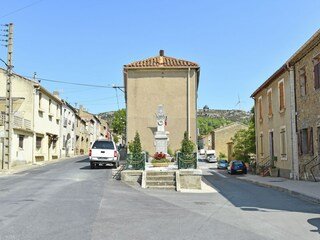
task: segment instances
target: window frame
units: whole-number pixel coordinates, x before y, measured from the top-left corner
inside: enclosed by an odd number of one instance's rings
[[[300,67],[299,74],[299,80],[300,92],[300,96],[303,97],[307,95],[307,82],[306,67],[302,67],[301,69]]]

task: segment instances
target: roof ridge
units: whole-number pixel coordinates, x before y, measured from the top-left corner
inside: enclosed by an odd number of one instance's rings
[[[128,64],[124,65],[124,67],[150,67],[200,67],[197,63],[185,60],[163,55],[155,55],[157,56],[150,57],[145,59],[132,62]]]

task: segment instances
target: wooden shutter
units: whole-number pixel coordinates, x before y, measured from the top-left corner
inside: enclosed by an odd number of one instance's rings
[[[313,140],[313,128],[311,127],[309,128],[308,141],[308,150],[310,155],[312,156],[314,155]]]
[[[298,154],[301,155],[302,155],[302,130],[301,130],[297,133],[298,135]]]
[[[320,88],[320,62],[318,63],[314,66],[314,83],[315,89],[316,89]]]
[[[279,99],[280,107],[280,111],[283,111],[284,109],[284,82],[280,82],[279,85]]]
[[[271,93],[273,92],[269,91],[267,94],[268,98],[268,115],[271,116],[272,116],[272,97]]]

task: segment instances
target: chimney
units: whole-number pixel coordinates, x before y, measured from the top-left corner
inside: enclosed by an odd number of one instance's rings
[[[163,62],[164,50],[160,50],[159,53],[159,64],[161,64],[162,65],[164,61]]]

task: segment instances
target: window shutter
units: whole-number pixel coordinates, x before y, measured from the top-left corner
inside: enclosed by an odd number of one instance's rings
[[[319,80],[320,76],[320,62],[318,63],[314,66],[314,79],[315,89],[318,89],[320,86],[320,78]]]
[[[284,86],[283,82],[280,82],[279,85],[279,96],[280,100],[279,98],[280,104],[280,111],[284,110]]]
[[[301,155],[302,155],[302,130],[301,130],[297,133],[298,135],[298,154]]]
[[[268,94],[268,115],[271,116],[272,114],[272,97],[271,99],[272,95],[271,97],[271,91],[269,91]]]
[[[313,140],[313,129],[311,126],[309,129],[309,134],[308,138],[309,136],[308,143],[309,153],[312,157],[314,155]]]

